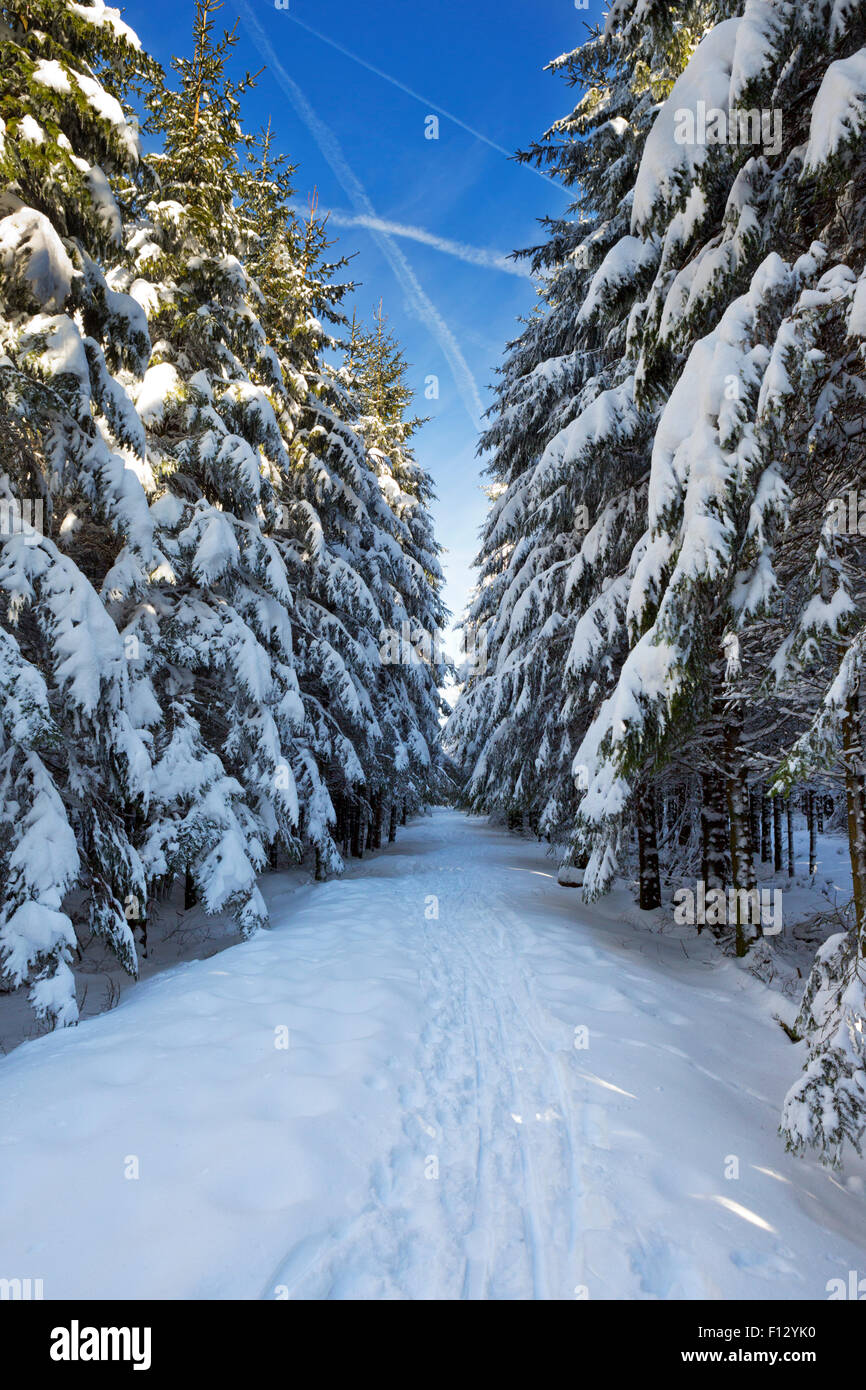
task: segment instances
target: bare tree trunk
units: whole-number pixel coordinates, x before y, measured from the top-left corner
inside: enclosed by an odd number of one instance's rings
[[[184,906],[185,910],[189,910],[195,906],[197,899],[196,895],[195,882],[189,865],[187,864],[185,874],[184,897]]]
[[[862,955],[866,956],[866,791],[864,787],[864,773],[859,691],[854,691],[847,699],[842,724],[842,733],[845,767],[849,849],[852,871],[855,917],[855,925]]]
[[[770,799],[766,794],[766,790],[762,787],[761,806],[761,822],[760,857],[762,862],[768,862],[771,857],[771,814]]]
[[[782,830],[782,805],[780,797],[776,795],[773,799],[773,836],[774,852],[773,856],[774,872],[779,873],[782,869],[783,853]]]
[[[727,838],[728,834],[725,795],[721,777],[716,771],[701,774],[702,797],[701,812],[702,853],[702,878],[707,888],[724,889],[726,880]]]
[[[394,843],[396,840],[398,812],[396,799],[391,805],[388,838],[389,843]]]
[[[333,832],[333,838],[344,858],[348,855],[348,827],[347,808],[345,798],[341,795],[333,794],[332,799],[336,816],[336,820]]]
[[[750,837],[753,850],[757,851],[761,843],[761,811],[764,794],[764,787],[761,782],[749,790]]]
[[[363,858],[364,848],[364,834],[365,828],[364,819],[361,806],[358,804],[354,807],[353,818],[352,853],[354,857]]]
[[[739,724],[731,721],[724,728],[726,775],[726,791],[730,832],[731,874],[736,895],[735,922],[736,954],[744,957],[753,934],[753,924],[748,923],[748,910],[743,901],[743,892],[752,893],[757,886],[749,832],[749,822],[747,810],[744,759],[739,744]]]
[[[661,906],[661,896],[656,824],[656,801],[654,789],[651,784],[643,784],[638,795],[637,816],[637,826],[639,857],[639,907],[644,910],[652,910]]]
[[[795,875],[795,861],[792,800],[790,794],[786,799],[787,858],[788,864],[788,877],[792,879]]]
[[[809,875],[813,877],[817,870],[817,834],[814,790],[809,789],[806,794],[806,811],[809,835]]]

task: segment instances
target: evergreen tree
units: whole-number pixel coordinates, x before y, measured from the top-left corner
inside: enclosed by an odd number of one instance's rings
[[[384,481],[391,467],[380,446],[408,438],[398,416],[409,395],[398,386],[373,434],[374,416],[365,418],[353,369],[332,367],[325,354],[340,355],[344,342],[325,328],[348,329],[341,302],[353,286],[334,279],[347,262],[327,259],[332,243],[313,196],[308,217],[301,222],[291,207],[291,170],[274,158],[267,130],[254,151],[242,183],[242,202],[250,239],[250,265],[263,296],[262,318],[275,349],[274,380],[292,466],[279,491],[279,527],[275,537],[290,574],[295,604],[296,658],[309,750],[307,837],[316,850],[319,874],[339,869],[347,852],[357,853],[380,838],[386,800],[415,794],[414,806],[428,797],[438,731],[430,723],[430,689],[420,681],[422,714],[413,713],[406,684],[394,694],[394,676],[385,663],[388,633],[405,621],[428,625],[442,609],[427,588],[442,582],[426,507],[430,483],[405,450],[400,463],[406,496],[390,497]],[[410,771],[416,762],[425,772],[413,780]]]
[[[241,101],[253,78],[230,79],[225,66],[237,38],[232,30],[215,37],[215,0],[197,0],[191,57],[174,60],[178,88],[157,84],[149,94],[149,130],[161,136],[164,148],[152,158],[161,188],[143,209],[132,239],[140,294],[146,297],[155,351],[135,403],[146,428],[157,496],[150,507],[161,557],[148,598],[130,617],[125,633],[137,640],[164,715],[154,736],[162,792],[153,809],[155,825],[146,842],[150,875],[162,879],[186,871],[211,911],[233,906],[245,931],[264,923],[266,912],[255,880],[270,850],[298,854],[297,734],[302,718],[293,650],[292,595],[285,566],[270,533],[276,523],[279,480],[291,466],[271,391],[271,351],[257,311],[262,296],[242,263],[242,221],[236,201],[240,154],[248,145],[240,123]],[[166,828],[178,818],[200,827],[196,836],[175,836]],[[183,768],[173,801],[165,772],[173,765]],[[213,842],[220,871],[214,875]]]
[[[439,769],[440,720],[445,710],[440,693],[448,669],[442,651],[443,628],[448,616],[440,596],[443,579],[429,508],[433,495],[432,479],[413,456],[411,440],[424,421],[407,415],[413,397],[406,380],[408,368],[398,342],[388,328],[380,300],[370,332],[361,331],[353,319],[346,373],[360,412],[357,423],[384,498],[394,517],[393,528],[404,559],[390,586],[389,628],[379,646],[384,668],[379,684],[380,721],[385,732],[386,758],[380,771],[377,816],[381,824],[381,798],[388,794],[392,804],[413,810],[437,796]]]
[[[677,28],[662,41],[642,29],[634,36],[598,32],[581,48],[551,65],[585,92],[574,109],[522,158],[557,174],[578,196],[567,217],[544,224],[549,240],[525,254],[541,281],[542,303],[509,351],[495,408],[497,418],[481,442],[491,452],[492,502],[479,563],[479,592],[469,614],[470,644],[486,650],[486,669],[472,677],[449,727],[449,736],[471,769],[468,795],[473,807],[495,806],[555,838],[571,837],[578,795],[587,789],[588,755],[575,759],[594,711],[612,689],[628,647],[627,605],[644,525],[654,404],[641,399],[636,374],[641,325],[640,306],[662,253],[657,238],[640,239],[630,231],[630,194],[659,101],[687,57],[689,28]],[[618,799],[613,788],[606,802],[618,845],[632,792]],[[602,872],[617,859],[602,855]]]
[[[691,854],[681,808],[702,801],[702,870],[748,893],[755,885],[756,823],[765,782],[777,798],[834,763],[845,771],[854,888],[853,933],[862,942],[866,865],[859,667],[863,599],[859,543],[834,535],[826,512],[838,490],[861,486],[862,371],[864,19],[860,5],[754,0],[681,5],[618,0],[588,43],[556,64],[586,89],[573,114],[526,156],[584,188],[582,200],[535,255],[546,298],[507,359],[497,421],[488,434],[495,480],[472,621],[486,630],[494,669],[470,682],[449,729],[467,770],[470,805],[529,814],[541,830],[571,840],[570,858],[586,863],[584,897],[604,891],[628,861],[630,827],[637,822],[641,903],[658,903],[657,825],[661,817],[683,862]],[[804,1008],[815,1034],[805,1080],[789,1097],[784,1130],[793,1148],[813,1143],[830,1158],[863,1127],[861,950],[827,944]],[[738,891],[733,937],[741,955],[759,931]],[[596,531],[575,545],[564,524],[582,502]],[[821,993],[833,979],[836,1005],[828,1026]],[[828,1087],[836,1088],[838,1123],[826,1110]]]
[[[152,528],[142,481],[146,474],[144,437],[128,393],[147,365],[150,345],[145,313],[113,278],[123,261],[124,202],[140,182],[139,140],[128,101],[152,72],[131,30],[106,6],[32,0],[2,6],[2,77],[0,275],[0,414],[6,446],[0,472],[0,584],[5,600],[0,616],[0,684],[3,690],[0,744],[0,867],[5,888],[0,910],[0,956],[10,983],[31,982],[30,998],[39,1017],[64,1025],[78,1018],[71,963],[77,931],[103,934],[128,969],[137,969],[131,924],[144,900],[144,876],[136,845],[149,794],[149,741],[113,612],[122,599],[144,591],[152,555]]]
[[[230,911],[247,934],[267,920],[256,877],[266,864],[314,851],[319,876],[341,868],[344,853],[379,837],[386,798],[400,797],[401,812],[433,793],[438,753],[436,662],[400,684],[382,656],[382,636],[397,619],[428,626],[440,616],[438,553],[426,508],[431,486],[405,444],[416,422],[400,424],[407,396],[398,382],[381,418],[391,454],[365,440],[358,399],[336,360],[343,346],[321,323],[344,324],[328,235],[315,207],[303,223],[290,210],[292,170],[265,135],[255,140],[242,127],[242,102],[254,78],[229,76],[235,30],[217,32],[218,0],[196,0],[191,58],[176,58],[170,84],[114,10],[101,4],[45,3],[3,6],[0,415],[5,444],[0,480],[0,777],[0,958],[10,987],[28,982],[38,1016],[62,1025],[77,1020],[71,956],[88,931],[105,936],[128,971],[137,972],[136,924],[144,931],[149,902],[185,878],[187,907],[198,897],[208,912]],[[144,161],[129,103],[143,99],[159,151]]]

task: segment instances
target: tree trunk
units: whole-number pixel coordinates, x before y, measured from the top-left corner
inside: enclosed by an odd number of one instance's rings
[[[402,804],[402,808],[401,825],[404,826],[407,824],[408,808],[406,800],[404,799]]]
[[[651,785],[644,784],[639,792],[637,810],[637,824],[639,859],[639,907],[644,910],[652,910],[661,906],[661,896],[656,825],[656,801],[654,789]]]
[[[759,929],[748,921],[748,912],[742,898],[743,892],[752,893],[756,888],[756,879],[749,833],[744,761],[739,744],[739,724],[731,722],[725,726],[726,793],[730,831],[731,875],[736,892],[735,923],[736,955],[744,956],[751,940]]]
[[[855,925],[862,955],[866,956],[866,791],[864,787],[864,776],[859,691],[855,691],[847,698],[842,723],[842,736],[844,753],[849,849],[852,871],[855,917]]]
[[[189,910],[195,906],[197,899],[194,879],[189,865],[187,865],[185,873],[184,898],[184,906],[185,910]]]
[[[764,797],[764,786],[761,782],[749,790],[750,835],[753,850],[757,851],[761,843],[761,832],[762,826],[761,817],[762,805]]]
[[[341,795],[335,795],[332,799],[336,815],[336,820],[333,835],[334,840],[344,858],[348,856],[348,820],[346,798]]]
[[[388,838],[389,843],[394,843],[396,839],[398,814],[397,803],[395,800],[391,805]]]
[[[702,860],[702,878],[706,888],[724,889],[726,881],[727,831],[727,818],[724,791],[719,774],[715,772],[708,772],[701,775],[702,802],[701,809]]]
[[[353,816],[352,855],[357,858],[363,858],[364,848],[364,819],[361,807],[359,803],[354,809]]]
[[[813,877],[817,870],[817,834],[815,800],[814,790],[810,789],[806,794],[806,811],[809,835],[809,875]]]
[[[782,828],[782,805],[780,797],[776,795],[773,799],[773,839],[774,851],[773,858],[774,870],[777,874],[782,871],[783,853]]]
[[[790,793],[786,799],[787,856],[788,866],[788,877],[792,879],[795,875],[795,858],[794,843],[793,820],[793,808]]]
[[[761,820],[760,857],[762,862],[768,862],[771,857],[771,813],[770,800],[767,796],[764,788],[762,788],[761,805]]]

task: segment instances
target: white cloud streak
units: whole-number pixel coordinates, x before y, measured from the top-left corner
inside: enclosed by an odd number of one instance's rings
[[[308,33],[365,69],[425,106],[427,110],[442,116],[498,153],[510,159],[514,158],[514,152],[507,149],[468,124],[459,117],[434,102],[339,43],[306,23],[287,10],[284,15]],[[530,171],[567,196],[571,197],[566,188],[549,175],[531,165],[523,165]]]
[[[458,392],[476,431],[481,432],[484,407],[472,372],[452,331],[423,289],[402,250],[389,233],[371,226],[370,233],[381,249],[406,297],[409,306],[435,337],[450,367]],[[372,224],[381,222],[365,189],[351,168],[334,133],[317,115],[302,90],[285,69],[247,0],[238,1],[247,26],[281,88],[291,101],[347,195],[357,216],[367,218]]]
[[[490,249],[481,248],[440,236],[421,227],[380,218],[354,214],[331,208],[328,215],[331,223],[339,228],[359,228],[382,232],[393,237],[415,241],[468,264],[499,271],[521,278],[532,280],[532,274],[526,265],[509,257],[505,253]],[[295,210],[306,215],[307,210],[296,204]]]

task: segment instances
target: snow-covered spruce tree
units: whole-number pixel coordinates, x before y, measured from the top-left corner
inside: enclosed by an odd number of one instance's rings
[[[578,813],[577,850],[591,851],[584,892],[602,892],[624,861],[628,820],[647,783],[663,791],[697,748],[704,758],[705,855],[726,873],[718,831],[727,826],[731,877],[739,889],[754,883],[747,781],[760,777],[810,714],[809,698],[791,698],[784,684],[809,668],[813,692],[858,628],[861,598],[821,535],[821,506],[810,546],[792,536],[792,508],[804,497],[804,472],[826,502],[840,484],[815,476],[816,450],[826,450],[853,487],[859,477],[862,380],[855,299],[862,262],[863,14],[856,4],[723,3],[676,7],[623,0],[611,8],[604,33],[564,60],[590,86],[583,105],[607,115],[618,89],[611,77],[614,54],[636,55],[623,69],[628,102],[606,136],[638,143],[619,200],[627,238],[617,254],[646,270],[643,284],[628,299],[619,365],[633,376],[638,425],[649,431],[647,511],[621,574],[620,622],[612,646],[598,638],[600,610],[578,596],[577,628],[593,639],[584,650],[605,660],[608,682],[582,691],[581,707],[592,719],[570,767],[588,785]],[[555,591],[557,552],[535,580],[541,544],[558,543],[564,529],[544,526],[545,487],[531,470],[541,447],[532,411],[552,419],[548,365],[523,400],[515,389],[496,429],[508,439],[514,463],[497,474],[473,621],[486,625],[495,667],[471,683],[450,728],[470,766],[469,802],[479,806],[518,804],[534,775],[544,792],[561,785],[568,818],[569,788],[550,766],[549,748],[567,746],[551,699],[549,725],[560,741],[541,738],[545,691],[568,677],[556,644],[563,606],[538,600]],[[858,828],[860,719],[849,681],[859,682],[854,646],[817,720],[817,741],[834,721],[847,770],[855,896],[863,838]],[[597,311],[598,296],[575,275],[573,301],[555,305],[562,322]],[[631,115],[637,82],[663,78],[643,125]],[[522,660],[530,651],[532,671],[551,672],[521,704]],[[552,317],[548,305],[517,344],[518,354],[540,337]],[[767,666],[774,623],[779,651],[769,668],[776,685],[752,702]],[[784,791],[815,764],[803,755],[777,787]],[[603,612],[613,612],[617,573],[604,575]],[[513,378],[528,383],[535,361],[514,355]],[[738,950],[746,949],[752,924],[736,922]],[[659,66],[661,54],[678,54],[683,72]],[[591,141],[584,139],[574,158],[592,157]]]
[[[372,533],[368,507],[373,481],[362,444],[347,423],[342,393],[323,357],[327,349],[338,353],[339,345],[322,323],[341,323],[340,301],[350,286],[333,281],[344,262],[327,260],[331,243],[313,197],[308,218],[300,221],[289,206],[290,174],[283,177],[266,138],[253,155],[242,186],[244,214],[253,240],[250,263],[263,297],[262,312],[272,350],[271,371],[291,468],[277,482],[275,543],[290,576],[294,599],[295,659],[308,753],[301,779],[303,798],[308,808],[304,833],[315,849],[318,876],[341,870],[344,854],[360,850],[361,807],[367,807],[366,782],[381,736],[371,698],[378,662],[377,638],[383,620],[367,580],[368,559],[363,546]]]
[[[135,400],[147,433],[149,460],[157,495],[151,507],[159,555],[147,599],[130,615],[124,633],[155,688],[161,716],[154,728],[154,782],[150,824],[142,851],[150,879],[168,883],[180,872],[209,911],[232,909],[244,931],[251,931],[267,917],[255,879],[269,852],[299,853],[297,774],[306,767],[301,731],[303,716],[293,652],[292,596],[285,565],[271,533],[278,522],[276,493],[291,464],[273,398],[273,353],[259,316],[262,294],[241,262],[243,221],[236,199],[240,155],[247,143],[240,124],[240,102],[252,79],[232,80],[225,70],[235,33],[216,38],[214,0],[198,0],[195,13],[193,57],[174,60],[176,87],[155,83],[148,96],[149,130],[161,137],[163,149],[153,157],[160,191],[143,206],[131,239],[133,289],[147,309],[154,346],[151,362]]]
[[[485,654],[485,668],[472,673],[448,729],[448,740],[469,773],[468,804],[528,817],[531,827],[558,839],[569,839],[589,768],[574,761],[593,714],[612,687],[628,648],[627,605],[644,528],[654,402],[641,400],[636,376],[644,300],[664,250],[660,238],[634,236],[630,226],[632,190],[657,107],[682,67],[705,6],[685,6],[682,22],[661,33],[646,29],[600,33],[552,66],[584,91],[577,106],[523,157],[556,174],[578,197],[567,217],[547,223],[548,241],[527,254],[542,284],[542,303],[508,353],[493,422],[481,445],[491,452],[492,502],[479,559],[480,587],[468,617],[468,645]],[[652,853],[653,803],[651,793],[642,800],[643,845]],[[658,890],[648,874],[645,893],[654,898]]]
[[[784,759],[775,791],[780,793],[818,773],[841,772],[845,791],[853,892],[850,931],[832,937],[820,948],[803,1000],[797,1026],[808,1042],[805,1072],[786,1098],[781,1132],[796,1153],[814,1146],[825,1160],[837,1164],[848,1141],[860,1152],[866,1125],[866,769],[863,754],[862,652],[866,635],[866,587],[862,577],[866,550],[857,497],[866,495],[866,451],[863,440],[864,362],[866,358],[866,282],[862,201],[866,164],[862,134],[866,121],[866,63],[860,77],[860,122],[836,121],[843,138],[830,142],[826,127],[815,120],[806,165],[833,210],[821,235],[834,261],[817,286],[803,294],[789,318],[763,405],[768,428],[775,432],[777,450],[785,456],[791,491],[786,532],[778,539],[775,572],[781,579],[780,626],[774,645],[772,693],[796,706],[800,724],[811,711],[813,716]]]
[[[290,174],[272,154],[267,134],[241,180],[242,206],[251,247],[249,260],[262,296],[261,310],[269,338],[271,390],[291,465],[276,484],[274,540],[291,579],[294,600],[295,660],[306,747],[300,783],[305,807],[305,837],[315,848],[318,877],[341,870],[346,839],[339,814],[344,804],[356,804],[366,780],[365,765],[379,736],[369,694],[374,678],[373,635],[380,617],[368,589],[355,567],[356,545],[346,545],[340,523],[331,527],[342,506],[355,500],[366,477],[361,447],[342,426],[323,351],[336,344],[322,326],[322,319],[339,319],[338,302],[347,287],[330,282],[337,266],[324,261],[329,241],[313,202],[307,222],[299,222],[289,207]],[[359,485],[355,489],[345,486],[343,469]],[[360,633],[365,621],[371,626],[366,641]]]
[[[28,981],[36,1015],[60,1026],[78,1019],[74,981],[69,965],[78,940],[94,931],[106,938],[128,971],[136,971],[136,947],[129,923],[145,900],[144,873],[135,847],[148,803],[150,762],[124,647],[112,614],[120,603],[143,590],[152,556],[152,530],[142,480],[146,472],[144,435],[128,394],[146,366],[150,347],[145,314],[112,280],[124,253],[125,198],[139,181],[139,140],[126,100],[150,71],[137,40],[115,11],[99,3],[30,0],[0,6],[0,299],[0,422],[4,443],[0,480],[0,951],[4,977],[13,987]]]
[[[643,393],[661,392],[665,401],[653,443],[645,553],[635,572],[630,595],[632,649],[578,756],[594,768],[580,817],[595,850],[591,889],[602,889],[616,870],[620,810],[649,754],[660,766],[699,723],[721,718],[734,885],[749,889],[754,881],[744,783],[746,771],[736,648],[738,630],[773,603],[772,536],[785,504],[785,470],[764,422],[764,405],[787,331],[787,319],[801,295],[811,293],[827,273],[828,246],[816,244],[816,233],[826,230],[826,205],[809,171],[810,114],[826,74],[863,40],[851,11],[762,3],[727,18],[730,7],[716,7],[718,22],[710,29],[658,113],[643,155],[633,197],[632,230],[643,239],[662,238],[666,250],[645,304],[638,375]],[[689,134],[688,119],[717,107],[736,134],[719,145]],[[627,30],[644,19],[624,4],[609,19]],[[738,949],[744,950],[750,929],[738,921]]]
[[[854,4],[799,5],[752,0],[744,6],[715,6],[705,12],[713,23],[657,115],[644,150],[632,201],[631,231],[644,242],[660,239],[665,250],[643,309],[637,377],[639,398],[664,400],[653,441],[647,530],[628,596],[632,650],[575,759],[590,768],[589,791],[580,808],[580,826],[593,846],[588,892],[604,888],[619,863],[622,812],[650,758],[659,769],[698,728],[721,724],[733,881],[738,889],[754,883],[745,792],[750,746],[742,710],[755,679],[743,662],[769,662],[772,684],[755,716],[755,732],[776,745],[809,714],[802,683],[842,660],[817,716],[788,759],[777,792],[841,754],[846,776],[854,895],[854,934],[827,944],[820,956],[800,1017],[811,1047],[806,1072],[787,1100],[782,1132],[795,1150],[811,1144],[835,1162],[845,1139],[858,1144],[864,1128],[862,917],[866,875],[859,653],[863,599],[858,551],[847,558],[809,497],[862,485],[863,324],[858,301],[864,257],[863,215],[866,15]],[[611,11],[607,32],[628,33],[660,19],[651,8],[622,3]],[[696,137],[701,112],[716,111],[714,136]],[[737,949],[744,950],[752,930],[737,914]],[[786,693],[792,680],[802,684],[799,704]],[[803,543],[803,526],[812,515],[812,546]],[[765,641],[777,627],[776,653]]]
[[[247,143],[245,163],[238,170],[237,193],[245,260],[259,295],[258,311],[268,340],[257,367],[267,387],[291,465],[274,477],[275,518],[270,532],[290,575],[293,592],[293,661],[298,684],[299,714],[294,771],[300,807],[299,837],[314,850],[317,878],[341,870],[342,861],[335,838],[336,815],[330,767],[355,766],[357,755],[325,710],[341,706],[342,680],[334,680],[338,665],[313,634],[321,629],[318,612],[306,602],[306,574],[311,555],[294,539],[304,537],[303,520],[310,516],[297,504],[298,437],[300,424],[322,373],[319,360],[322,330],[313,308],[326,317],[332,312],[330,294],[339,299],[342,289],[328,284],[328,267],[320,281],[312,274],[318,233],[315,217],[303,229],[291,206],[294,170],[285,157],[274,151],[270,125]],[[322,700],[318,696],[322,673],[330,685]],[[299,509],[303,517],[299,528],[296,520]]]
[[[394,517],[394,530],[403,558],[390,584],[389,627],[379,647],[383,666],[376,697],[386,752],[379,775],[373,837],[380,836],[386,798],[389,802],[389,838],[395,837],[398,812],[403,816],[438,796],[441,716],[446,710],[439,692],[444,683],[446,667],[441,647],[442,632],[448,617],[440,595],[443,579],[429,506],[433,498],[432,480],[413,455],[411,440],[424,421],[408,414],[412,399],[405,359],[379,303],[369,332],[361,330],[353,318],[345,373],[360,413],[355,426],[364,441],[382,493]]]
[[[274,536],[289,573],[294,597],[295,659],[305,717],[304,733],[313,755],[309,804],[316,809],[304,826],[316,850],[319,873],[340,868],[343,856],[378,842],[386,801],[404,786],[413,759],[432,765],[438,732],[424,724],[430,747],[415,736],[412,708],[396,717],[393,699],[394,677],[383,660],[389,631],[409,613],[425,622],[428,598],[413,553],[413,526],[421,537],[429,523],[422,505],[411,527],[380,482],[381,464],[365,442],[352,372],[331,365],[344,346],[326,327],[347,328],[340,302],[352,286],[334,279],[345,263],[327,258],[332,243],[313,197],[307,218],[297,218],[291,207],[291,171],[272,156],[270,136],[265,132],[242,179],[242,206],[250,244],[249,263],[263,296],[261,315],[274,351],[271,367],[279,417],[291,460],[290,472],[279,480],[277,496],[279,523]],[[416,778],[420,801],[427,783]]]
[[[246,932],[266,920],[255,877],[268,858],[314,848],[320,874],[341,867],[340,845],[360,851],[388,794],[426,796],[437,756],[430,673],[398,689],[380,654],[384,632],[406,616],[416,626],[441,613],[438,566],[426,506],[430,485],[407,451],[387,466],[358,428],[362,407],[324,352],[341,352],[319,319],[343,322],[322,218],[300,224],[288,210],[287,172],[266,146],[247,166],[240,157],[254,147],[240,125],[240,104],[251,78],[233,82],[225,71],[235,33],[215,38],[215,0],[198,0],[192,59],[177,59],[172,89],[115,12],[97,4],[4,5],[2,138],[0,420],[6,445],[0,479],[0,694],[0,864],[5,880],[0,926],[4,978],[14,987],[28,980],[38,1014],[64,1024],[77,1018],[70,958],[82,928],[106,936],[128,970],[138,968],[130,921],[144,924],[147,899],[185,874],[188,902],[197,895],[209,911],[232,910]],[[143,94],[161,150],[145,164],[126,100]]]

